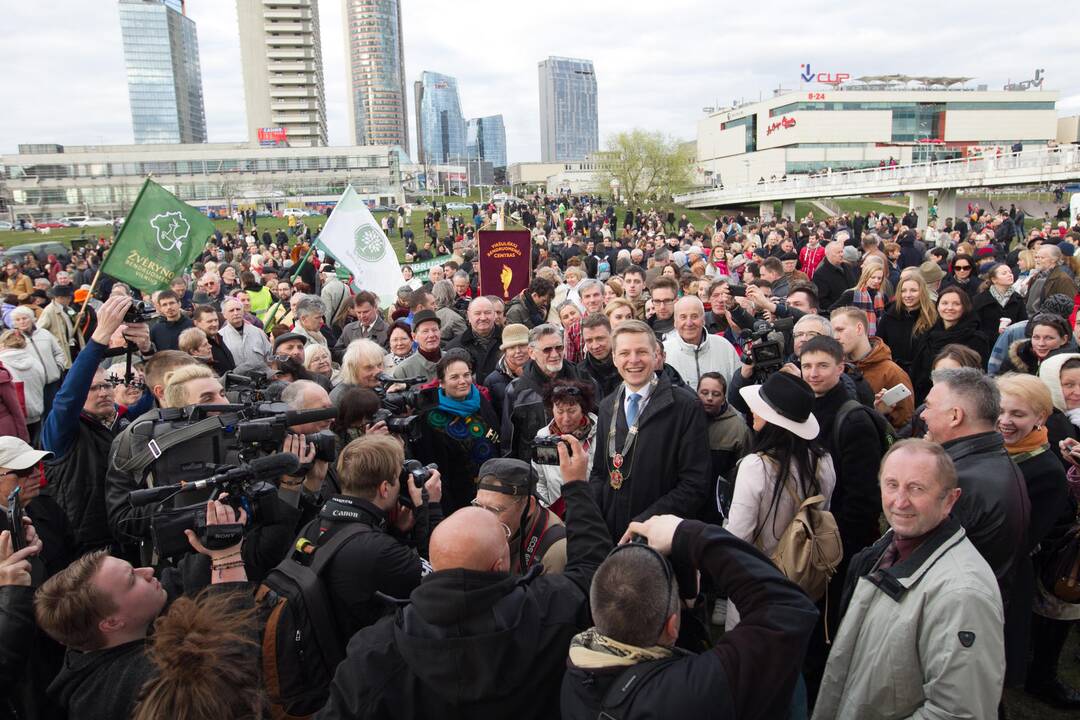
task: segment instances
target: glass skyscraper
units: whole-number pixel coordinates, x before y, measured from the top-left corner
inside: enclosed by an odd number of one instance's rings
[[[119,11],[135,143],[140,144],[165,143],[199,143],[207,141],[207,134],[197,36],[195,23],[185,15],[183,0],[119,0]]]
[[[437,73],[425,71],[421,75],[421,79],[415,82],[417,138],[420,163],[435,164],[447,164],[453,162],[462,162],[466,159],[465,144],[465,123],[460,104],[455,78]]]
[[[407,151],[409,146],[401,12],[400,0],[343,0],[349,72],[349,108],[350,125],[355,145],[383,144],[400,146]]]
[[[541,162],[577,161],[599,149],[597,102],[597,87],[592,61],[559,57],[550,57],[538,64],[539,74],[541,145]]]
[[[466,151],[469,160],[481,160],[490,162],[494,168],[507,168],[505,127],[502,114],[484,117],[469,119],[467,124],[466,137]]]

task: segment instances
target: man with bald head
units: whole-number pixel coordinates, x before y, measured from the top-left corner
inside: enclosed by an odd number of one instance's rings
[[[502,327],[495,322],[495,309],[488,297],[481,296],[471,300],[468,305],[467,318],[469,327],[458,337],[447,343],[447,349],[458,348],[465,349],[472,357],[475,365],[474,376],[482,379],[487,377],[497,366],[500,355],[500,348],[502,341]]]
[[[844,242],[836,240],[827,244],[825,248],[825,260],[817,267],[812,280],[818,291],[819,307],[824,308],[830,308],[840,297],[844,291],[854,286],[856,279],[853,272],[843,261]]]
[[[469,507],[458,510],[435,529],[430,539],[430,559],[434,572],[424,578],[401,610],[356,634],[349,643],[347,657],[338,667],[330,689],[330,698],[319,718],[441,717],[513,718],[517,720],[558,717],[560,689],[570,638],[589,624],[588,592],[592,577],[612,543],[586,482],[587,454],[576,438],[566,435],[558,448],[567,510],[567,565],[562,575],[542,574],[539,565],[522,577],[510,574],[509,530],[489,508]]]
[[[688,386],[696,391],[699,377],[706,372],[718,372],[729,382],[741,364],[739,357],[731,343],[721,335],[707,333],[705,329],[705,311],[702,301],[694,295],[687,295],[676,301],[673,316],[675,332],[668,334],[664,347],[668,364],[675,368]]]

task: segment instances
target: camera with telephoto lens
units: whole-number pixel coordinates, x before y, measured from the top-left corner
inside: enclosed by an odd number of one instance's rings
[[[395,417],[390,409],[381,408],[372,415],[371,423],[384,422],[389,432],[397,435],[407,442],[416,442],[420,436],[420,426],[417,422],[418,415],[409,415],[401,417]]]
[[[139,300],[134,300],[126,311],[123,320],[124,324],[133,324],[146,323],[159,316],[151,302]]]
[[[560,463],[559,459],[558,448],[560,443],[566,446],[568,454],[572,453],[570,445],[559,436],[535,437],[530,444],[532,449],[531,456],[532,461],[540,465],[551,465],[556,466]]]
[[[434,462],[425,466],[420,461],[413,459],[406,459],[403,464],[399,480],[401,487],[399,495],[399,504],[409,508],[415,507],[407,488],[407,483],[413,483],[415,487],[422,490],[432,475],[432,471],[439,468]]]

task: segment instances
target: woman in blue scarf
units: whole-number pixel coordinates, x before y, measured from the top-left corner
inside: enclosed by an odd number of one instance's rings
[[[424,411],[416,423],[420,426],[419,438],[413,443],[414,455],[426,463],[437,462],[442,478],[443,493],[441,503],[444,516],[467,506],[475,496],[478,473],[483,462],[497,453],[499,421],[488,399],[474,383],[472,356],[462,348],[445,352],[436,367],[439,384],[437,405]]]

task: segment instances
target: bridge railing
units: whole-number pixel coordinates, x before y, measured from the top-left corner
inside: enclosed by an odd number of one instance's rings
[[[872,185],[926,182],[937,180],[952,181],[995,175],[1022,174],[1018,171],[1050,169],[1059,166],[1074,166],[1080,161],[1080,152],[1075,145],[1044,147],[1002,154],[822,173],[814,175],[792,175],[720,188],[708,188],[679,195],[675,198],[680,204],[700,197],[715,200],[736,199],[740,200],[771,199],[786,193],[832,192]]]

